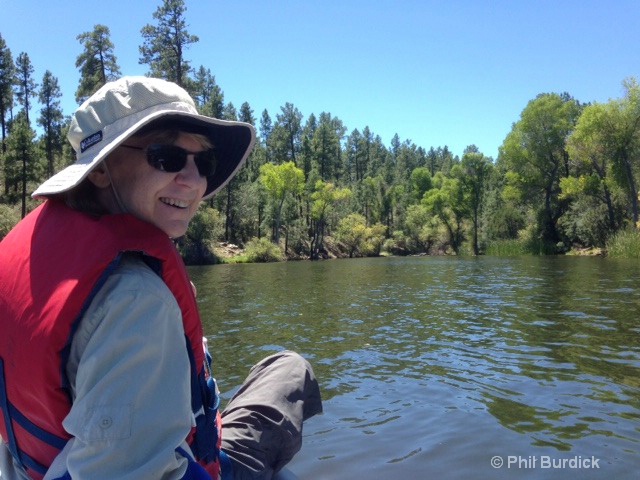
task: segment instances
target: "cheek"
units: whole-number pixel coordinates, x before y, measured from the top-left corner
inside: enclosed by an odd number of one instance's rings
[[[205,177],[200,177],[201,182],[200,183],[200,197],[204,196],[206,190],[208,185],[207,180]]]

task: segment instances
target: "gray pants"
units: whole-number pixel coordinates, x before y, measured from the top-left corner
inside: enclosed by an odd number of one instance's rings
[[[222,447],[233,463],[235,480],[268,480],[288,463],[301,448],[303,421],[323,411],[322,407],[319,386],[311,366],[306,360],[296,353],[289,351],[284,351],[266,358],[254,366],[243,384],[222,413],[223,433]]]

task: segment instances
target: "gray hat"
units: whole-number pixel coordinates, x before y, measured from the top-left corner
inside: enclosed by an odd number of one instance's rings
[[[218,163],[215,174],[207,179],[208,183],[204,198],[212,196],[227,184],[245,162],[255,143],[255,130],[250,124],[216,119],[198,114],[194,101],[185,90],[176,84],[160,79],[145,77],[124,77],[116,81],[107,83],[80,106],[73,116],[68,136],[70,142],[76,153],[76,162],[49,178],[33,192],[33,197],[43,197],[67,191],[78,185],[89,172],[129,137],[143,127],[154,122],[178,125],[180,129],[204,134],[211,140]]]

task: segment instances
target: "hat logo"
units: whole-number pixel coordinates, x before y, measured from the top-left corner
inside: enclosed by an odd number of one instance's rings
[[[80,142],[80,147],[81,153],[82,153],[89,148],[99,142],[102,141],[102,131],[99,131],[87,137]]]

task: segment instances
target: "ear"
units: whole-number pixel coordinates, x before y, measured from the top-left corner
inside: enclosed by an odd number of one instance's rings
[[[108,174],[105,169],[104,162],[102,162],[98,165],[89,173],[87,178],[98,188],[105,188],[109,186],[111,182]]]

